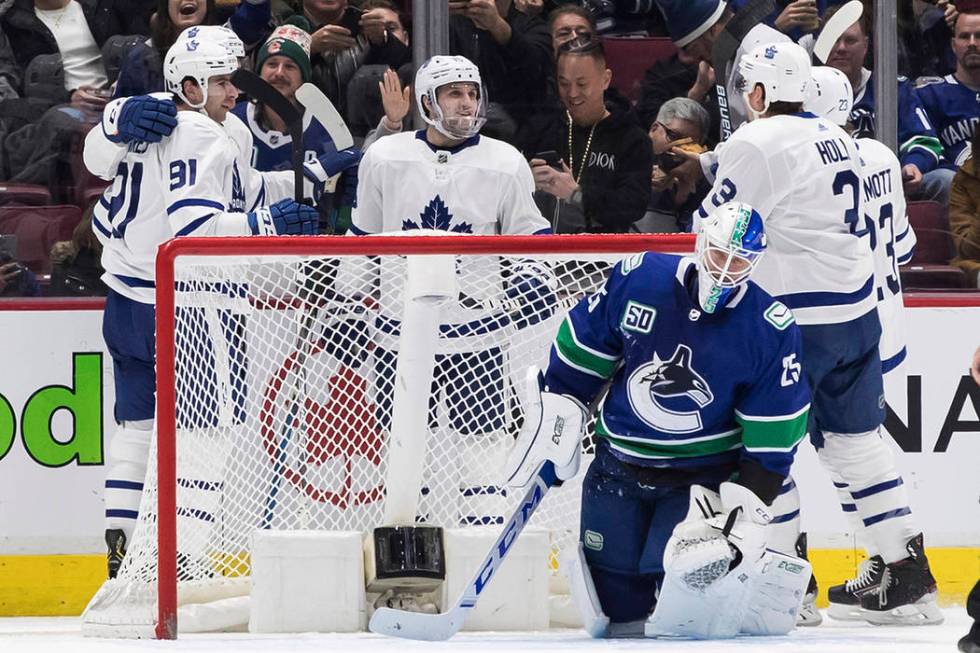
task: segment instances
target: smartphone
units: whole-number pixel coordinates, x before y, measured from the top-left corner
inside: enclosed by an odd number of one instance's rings
[[[17,235],[0,235],[0,257],[6,261],[14,260],[16,258],[17,244]]]
[[[349,4],[343,15],[338,23],[338,25],[345,28],[350,31],[352,37],[357,37],[360,32],[360,21],[363,11],[350,5]]]
[[[536,153],[533,158],[542,159],[550,166],[558,170],[562,170],[561,160],[557,151],[551,150]]]

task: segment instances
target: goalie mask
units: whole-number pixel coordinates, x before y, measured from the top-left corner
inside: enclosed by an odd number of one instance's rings
[[[726,304],[738,287],[746,282],[761,258],[766,247],[766,238],[762,218],[751,206],[740,202],[729,202],[717,208],[706,218],[702,220],[696,240],[695,252],[698,275],[698,299],[703,312],[713,313]]]
[[[853,104],[853,91],[849,80],[843,72],[835,68],[827,66],[813,66],[812,71],[812,79],[804,105],[806,110],[817,116],[824,118],[842,127],[847,124]]]
[[[770,104],[777,101],[797,103],[805,102],[811,78],[810,55],[801,47],[794,43],[771,43],[759,45],[739,60],[735,86],[742,94],[750,119],[757,119],[768,110]],[[757,84],[761,84],[765,91],[764,108],[760,111],[753,110],[749,102],[749,96]]]
[[[486,121],[486,98],[478,68],[463,56],[440,56],[429,58],[419,69],[415,78],[415,92],[419,113],[426,122],[448,138],[455,139],[466,139],[478,133]],[[469,85],[475,85],[477,97],[476,106],[470,111],[448,115],[438,103],[438,92],[441,87],[458,84],[465,88]],[[423,102],[423,98],[427,99],[428,109]]]
[[[211,77],[234,73],[239,67],[238,52],[245,53],[240,39],[230,37],[225,33],[230,31],[223,28],[207,27],[195,27],[184,31],[167,53],[164,62],[164,75],[168,91],[172,92],[183,102],[196,109],[202,109],[207,102],[208,92],[208,81]],[[189,101],[183,92],[183,81],[188,78],[192,79],[202,88],[203,100],[196,104]]]

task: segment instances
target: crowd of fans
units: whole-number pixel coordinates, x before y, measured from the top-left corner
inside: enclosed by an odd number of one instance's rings
[[[0,0],[0,176],[11,189],[25,184],[48,188],[50,204],[72,204],[87,212],[105,183],[85,173],[80,145],[110,99],[163,91],[163,56],[182,30],[196,25],[225,24],[244,42],[247,65],[289,97],[305,81],[316,85],[337,105],[361,149],[411,126],[411,0]],[[677,148],[697,152],[717,144],[720,121],[712,66],[688,46],[649,63],[638,96],[630,100],[602,43],[609,37],[670,36],[655,3],[617,0],[449,0],[450,53],[465,56],[478,65],[489,102],[484,134],[510,142],[530,161],[536,184],[535,200],[556,233],[672,232],[690,230],[690,218],[708,187],[672,173],[680,162]],[[980,120],[980,0],[899,0],[898,149],[907,198],[938,201],[948,207],[955,258],[976,287],[980,258],[980,172],[971,158]],[[105,291],[98,277],[99,244],[84,216],[70,239],[53,245],[49,262],[32,272],[13,257],[0,265],[0,295],[93,295]],[[873,135],[875,127],[871,0],[865,0],[865,15],[845,32],[831,51],[827,64],[844,71],[856,92],[852,124],[858,136]],[[289,168],[288,137],[279,116],[244,102],[233,112],[249,126],[259,144],[253,165],[261,169]],[[843,0],[780,0],[766,22],[805,46]],[[0,189],[0,211],[11,211],[24,197]],[[310,148],[333,146],[318,133],[303,134]],[[322,229],[342,233],[347,223],[342,217]],[[735,11],[748,0],[728,0]]]

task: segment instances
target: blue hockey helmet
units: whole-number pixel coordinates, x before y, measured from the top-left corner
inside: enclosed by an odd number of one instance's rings
[[[752,272],[758,264],[766,248],[766,237],[762,216],[749,205],[741,202],[733,201],[721,205],[700,222],[700,229],[697,235],[695,249],[699,286],[699,302],[703,311],[710,313],[725,305],[736,289],[748,280]]]

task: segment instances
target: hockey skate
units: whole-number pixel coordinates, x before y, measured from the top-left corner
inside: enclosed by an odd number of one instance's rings
[[[867,559],[863,560],[859,565],[857,575],[841,584],[830,587],[828,591],[829,606],[828,614],[832,619],[847,621],[861,621],[865,619],[861,607],[861,597],[877,588],[880,583],[885,565],[879,554]]]
[[[923,537],[921,533],[907,543],[906,548],[910,555],[906,558],[884,566],[879,583],[875,588],[860,598],[863,618],[874,625],[925,625],[942,623],[944,618],[936,603],[937,585],[930,571],[923,547]]]
[[[797,619],[796,626],[801,627],[817,626],[822,623],[822,616],[816,606],[816,599],[818,592],[818,587],[815,575],[811,573],[809,581]],[[797,557],[808,560],[807,544],[807,538],[806,533],[800,533],[795,544],[796,553]]]
[[[116,578],[126,552],[126,537],[124,531],[120,529],[107,529],[105,532],[105,540],[108,548],[107,555],[107,560],[108,578],[112,579]]]

